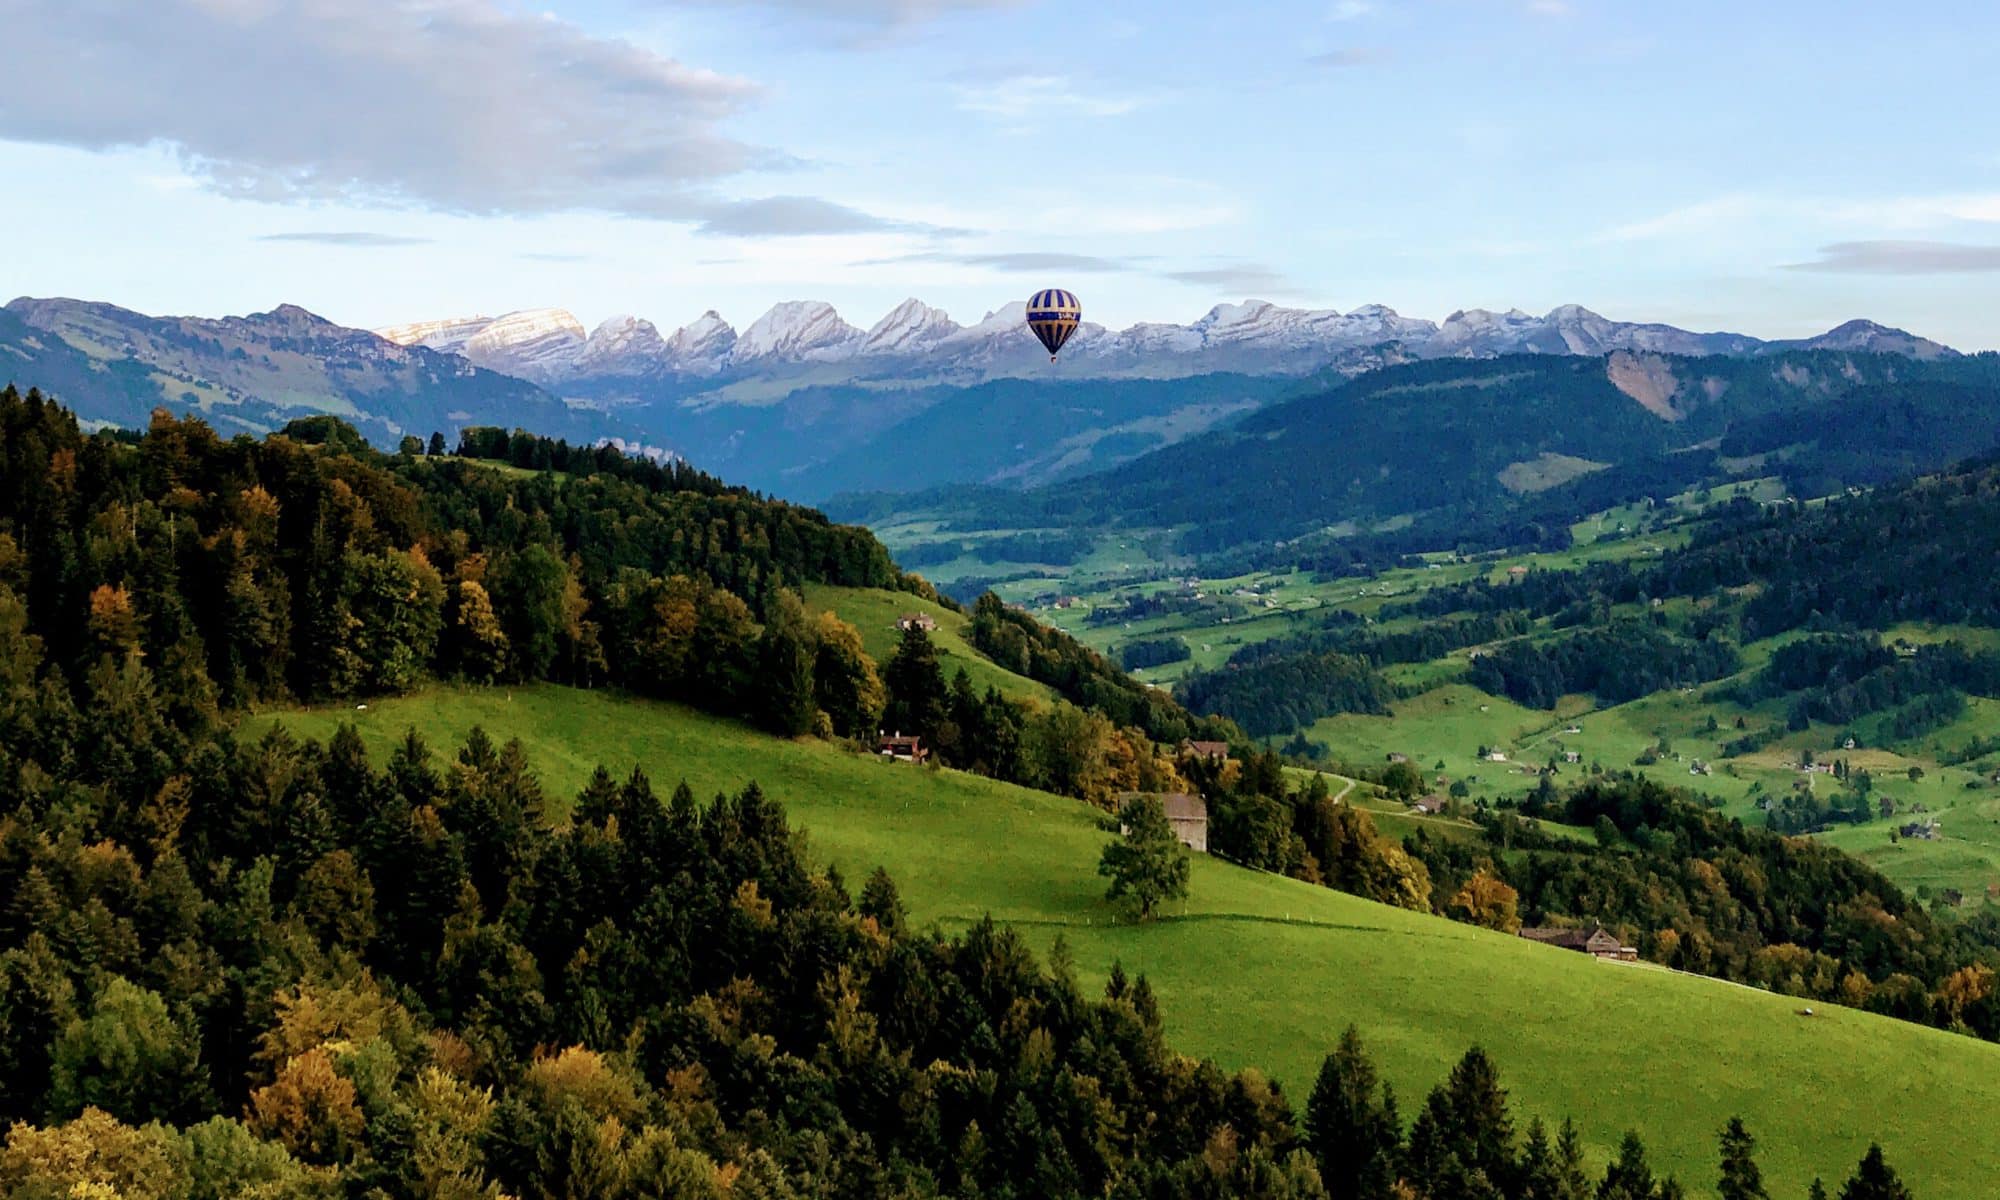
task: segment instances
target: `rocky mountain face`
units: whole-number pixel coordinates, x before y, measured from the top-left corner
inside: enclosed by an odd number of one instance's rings
[[[295,305],[282,305],[268,312],[216,319],[150,316],[108,304],[62,299],[19,298],[0,310],[0,380],[48,388],[86,419],[142,428],[154,406],[200,413],[225,434],[269,431],[298,416],[329,412],[350,421],[377,444],[393,445],[402,434],[447,433],[474,422],[529,426],[573,437],[613,432],[604,418],[574,412],[546,391],[513,375],[475,366],[468,358],[424,344],[403,344],[325,320]],[[519,325],[432,323],[423,336],[483,355],[500,345],[532,346]]]
[[[708,380],[780,386],[789,377],[812,382],[941,382],[964,386],[1001,378],[1173,378],[1221,372],[1301,376],[1328,369],[1350,375],[1400,362],[1440,358],[1483,358],[1516,353],[1599,356],[1621,351],[1692,355],[1747,355],[1816,348],[1899,354],[1929,360],[1956,353],[1928,339],[1860,320],[1816,338],[1771,343],[1743,334],[1691,332],[1663,324],[1617,322],[1573,304],[1542,315],[1474,309],[1454,312],[1442,322],[1406,317],[1382,305],[1367,305],[1348,312],[1289,308],[1258,300],[1219,305],[1189,324],[1143,323],[1115,331],[1088,322],[1076,333],[1054,373],[1023,325],[1021,303],[1008,304],[966,327],[918,299],[907,299],[864,332],[823,302],[791,301],[776,305],[739,334],[712,311],[663,339],[650,323],[633,317],[614,317],[590,333],[561,310],[532,310],[503,316],[419,322],[377,331],[390,341],[463,354],[474,363],[584,395],[650,380],[677,391]]]

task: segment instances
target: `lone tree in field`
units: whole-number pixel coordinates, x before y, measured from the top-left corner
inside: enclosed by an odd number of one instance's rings
[[[1149,919],[1161,901],[1187,897],[1190,868],[1188,854],[1175,835],[1158,796],[1138,796],[1126,802],[1120,812],[1123,836],[1105,847],[1099,866],[1099,873],[1112,879],[1106,898],[1114,900],[1129,897],[1137,903],[1140,920]]]

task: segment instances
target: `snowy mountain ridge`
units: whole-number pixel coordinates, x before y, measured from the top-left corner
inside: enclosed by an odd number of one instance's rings
[[[1013,302],[964,327],[940,310],[912,297],[865,330],[847,322],[830,303],[792,300],[775,305],[739,333],[712,310],[663,338],[652,322],[628,316],[609,319],[590,332],[560,308],[416,322],[376,330],[386,340],[461,354],[476,364],[558,387],[610,380],[786,377],[810,367],[855,379],[937,378],[958,382],[1045,374],[1049,365],[1023,324],[1024,305]],[[1139,323],[1117,332],[1087,321],[1064,350],[1061,367],[1069,378],[1170,378],[1221,371],[1258,375],[1301,375],[1328,368],[1349,373],[1408,359],[1494,356],[1513,353],[1601,356],[1623,351],[1697,355],[1746,355],[1794,349],[1881,351],[1929,360],[1957,353],[1928,339],[1865,321],[1852,321],[1816,338],[1772,342],[1741,334],[1692,332],[1664,324],[1619,322],[1570,303],[1539,317],[1521,310],[1462,309],[1439,322],[1403,316],[1383,305],[1365,305],[1347,312],[1291,308],[1260,300],[1218,305],[1189,324]]]

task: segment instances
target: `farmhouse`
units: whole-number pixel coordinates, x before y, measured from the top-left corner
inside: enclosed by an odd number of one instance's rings
[[[1522,938],[1588,954],[1601,960],[1612,961],[1637,961],[1638,955],[1635,948],[1621,944],[1619,939],[1600,926],[1595,924],[1587,928],[1569,929],[1542,927],[1522,927],[1518,933]]]
[[[1119,804],[1148,795],[1156,795],[1177,839],[1190,849],[1205,853],[1207,846],[1208,813],[1205,801],[1199,796],[1182,793],[1161,794],[1129,792],[1118,795]]]
[[[930,753],[928,748],[922,746],[920,738],[914,735],[887,734],[878,732],[878,754],[896,761],[919,763],[926,761]]]
[[[899,630],[907,631],[913,628],[922,630],[927,633],[935,631],[937,627],[937,622],[925,612],[902,614],[898,619],[896,625]]]
[[[1413,807],[1416,811],[1429,815],[1436,815],[1444,812],[1447,804],[1446,797],[1433,793],[1421,797],[1413,802]]]
[[[1178,748],[1178,754],[1182,757],[1189,757],[1219,763],[1226,761],[1228,754],[1228,746],[1226,742],[1183,739]]]
[[[1486,761],[1498,763],[1503,763],[1508,761],[1508,755],[1502,750],[1494,749],[1489,751],[1485,756]]]
[[[1938,828],[1935,822],[1927,821],[1921,822],[1913,822],[1903,825],[1899,831],[1900,836],[1906,839],[1937,840]]]

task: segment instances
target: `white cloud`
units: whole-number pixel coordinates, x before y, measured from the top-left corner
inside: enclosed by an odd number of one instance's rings
[[[895,227],[893,223],[806,196],[732,201],[716,195],[718,182],[744,170],[789,165],[783,155],[733,139],[722,126],[761,94],[754,82],[708,70],[494,0],[4,0],[0,0],[9,68],[7,100],[0,107],[0,138],[101,151],[164,147],[201,186],[227,196],[277,202],[333,202],[487,215],[590,211],[696,221],[742,233]],[[939,0],[813,6],[915,16],[946,6]]]
[[[1053,116],[1118,117],[1134,112],[1152,102],[1149,97],[1093,92],[1079,87],[1069,76],[1046,74],[1022,74],[983,85],[965,85],[958,87],[959,105],[965,110],[1021,124]]]
[[[1679,207],[1653,217],[1619,225],[1603,232],[1595,241],[1620,242],[1679,237],[1708,232],[1723,226],[1737,223],[1757,213],[1764,203],[1757,198],[1743,195],[1728,195]]]
[[[1010,8],[1019,5],[1023,0],[691,0],[717,7],[746,9],[755,8],[787,10],[838,23],[877,26],[905,26],[923,23],[957,13]]]
[[[2000,271],[2000,246],[1912,240],[1876,240],[1833,243],[1821,248],[1819,258],[1813,261],[1787,265],[1787,269],[1819,272],[1921,275]]]
[[[1944,230],[1957,226],[2000,223],[2000,193],[1959,193],[1867,199],[1739,193],[1710,198],[1607,229],[1592,239],[1603,243],[1739,234],[1749,231],[1793,234],[1815,230],[1858,232],[1915,232]]]
[[[1332,6],[1328,14],[1328,19],[1334,21],[1350,21],[1372,15],[1378,7],[1369,0],[1338,0]]]
[[[1391,57],[1388,51],[1379,48],[1349,47],[1332,50],[1309,56],[1307,62],[1313,65],[1333,69],[1374,65],[1387,62]]]

